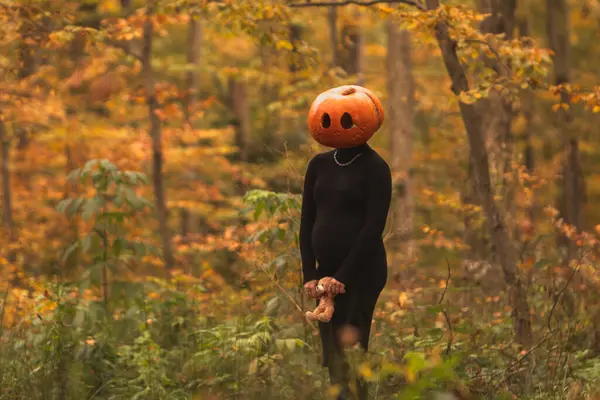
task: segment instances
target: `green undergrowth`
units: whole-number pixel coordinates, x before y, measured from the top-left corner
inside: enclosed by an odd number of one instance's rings
[[[320,346],[316,330],[301,316],[303,306],[298,273],[297,231],[300,202],[298,196],[254,190],[245,196],[248,219],[275,222],[248,238],[248,242],[259,242],[266,257],[251,279],[263,282],[247,301],[261,306],[217,308],[229,301],[230,292],[203,289],[164,279],[149,278],[134,282],[111,282],[111,297],[103,289],[102,280],[91,279],[98,274],[88,272],[77,282],[55,277],[33,300],[37,307],[0,330],[0,400],[75,399],[328,399],[335,393],[320,362]],[[583,311],[567,315],[556,301],[548,303],[539,285],[531,284],[530,299],[537,309],[553,315],[553,324],[535,320],[535,343],[524,349],[515,343],[510,313],[503,304],[503,297],[474,291],[449,278],[441,288],[436,279],[422,281],[418,290],[386,289],[374,317],[370,354],[365,355],[353,348],[347,350],[352,370],[370,382],[372,399],[593,399],[600,382],[600,359],[589,351],[589,316]],[[76,249],[89,257],[90,271],[106,269],[117,273],[125,260],[143,257],[138,248],[125,240],[125,223],[145,202],[127,189],[145,179],[122,172],[106,161],[99,163],[99,169],[78,171],[77,178],[90,177],[100,198],[61,205],[74,215],[85,213],[95,227],[65,254],[70,255]],[[112,196],[104,190],[112,179],[129,197],[122,202],[117,191],[109,215],[104,202]],[[18,300],[10,290],[4,293],[0,316]],[[98,288],[99,298],[86,295],[88,287]],[[112,240],[86,239],[99,232]]]

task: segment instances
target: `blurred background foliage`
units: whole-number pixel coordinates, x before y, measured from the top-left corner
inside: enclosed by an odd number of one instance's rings
[[[317,329],[302,317],[314,305],[302,296],[297,233],[303,175],[309,158],[321,150],[308,135],[305,116],[312,100],[322,91],[341,84],[362,84],[377,93],[386,108],[386,122],[370,142],[392,165],[395,192],[386,235],[391,273],[373,322],[371,354],[365,359],[350,349],[353,368],[372,382],[372,398],[455,398],[592,399],[600,397],[600,310],[597,241],[600,230],[600,159],[598,131],[600,112],[598,77],[600,4],[597,0],[483,0],[374,2],[367,6],[264,0],[84,0],[0,0],[0,176],[1,180],[0,281],[0,399],[292,399],[327,398],[334,394],[321,367]]]

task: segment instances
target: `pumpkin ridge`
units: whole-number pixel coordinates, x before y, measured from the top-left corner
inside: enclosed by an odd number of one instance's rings
[[[371,102],[374,108],[378,118],[380,122],[379,125],[383,122],[381,117],[382,117],[379,109],[376,102],[370,94],[369,92],[363,91],[364,94],[367,95]]]

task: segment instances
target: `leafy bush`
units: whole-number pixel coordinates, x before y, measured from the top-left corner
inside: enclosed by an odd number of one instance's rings
[[[67,199],[58,206],[73,218],[80,216],[90,223],[88,231],[63,254],[68,259],[78,252],[78,262],[88,264],[82,280],[69,280],[57,274],[54,282],[39,286],[34,299],[15,289],[5,292],[0,315],[20,301],[35,304],[24,318],[3,327],[0,336],[0,399],[166,399],[209,398],[328,398],[337,388],[329,388],[327,372],[320,365],[320,346],[315,327],[302,317],[308,306],[302,296],[298,245],[300,196],[257,190],[246,193],[244,214],[259,225],[245,241],[260,252],[249,252],[256,266],[249,275],[254,283],[259,282],[252,294],[253,309],[242,300],[239,307],[217,308],[246,292],[209,291],[196,285],[199,281],[175,271],[169,278],[144,278],[130,283],[114,279],[97,286],[93,278],[95,268],[108,268],[115,277],[126,264],[140,259],[146,252],[143,242],[129,238],[129,223],[149,204],[136,196],[132,187],[145,181],[143,175],[120,171],[109,161],[93,161],[71,175],[82,183],[91,177],[93,197]],[[378,307],[373,324],[372,351],[365,356],[355,348],[348,351],[352,370],[368,381],[374,399],[465,398],[514,398],[513,393],[520,393],[519,398],[544,399],[593,395],[600,374],[599,359],[570,342],[574,336],[560,326],[547,330],[538,344],[526,351],[511,343],[512,331],[509,312],[501,307],[501,297],[489,297],[475,312],[468,305],[479,296],[452,280],[450,264],[447,278],[412,291],[386,290]],[[536,303],[545,304],[543,299],[531,294]],[[580,324],[581,316],[575,316],[570,323]],[[566,354],[567,345],[576,350]],[[561,313],[556,318],[566,321]]]

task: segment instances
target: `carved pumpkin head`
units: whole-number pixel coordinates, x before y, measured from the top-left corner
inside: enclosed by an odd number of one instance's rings
[[[335,148],[345,148],[357,146],[366,143],[380,127],[384,118],[384,112],[380,100],[369,90],[363,87],[354,85],[345,85],[328,90],[322,93],[313,101],[308,114],[308,126],[312,137],[319,143],[325,146]]]

